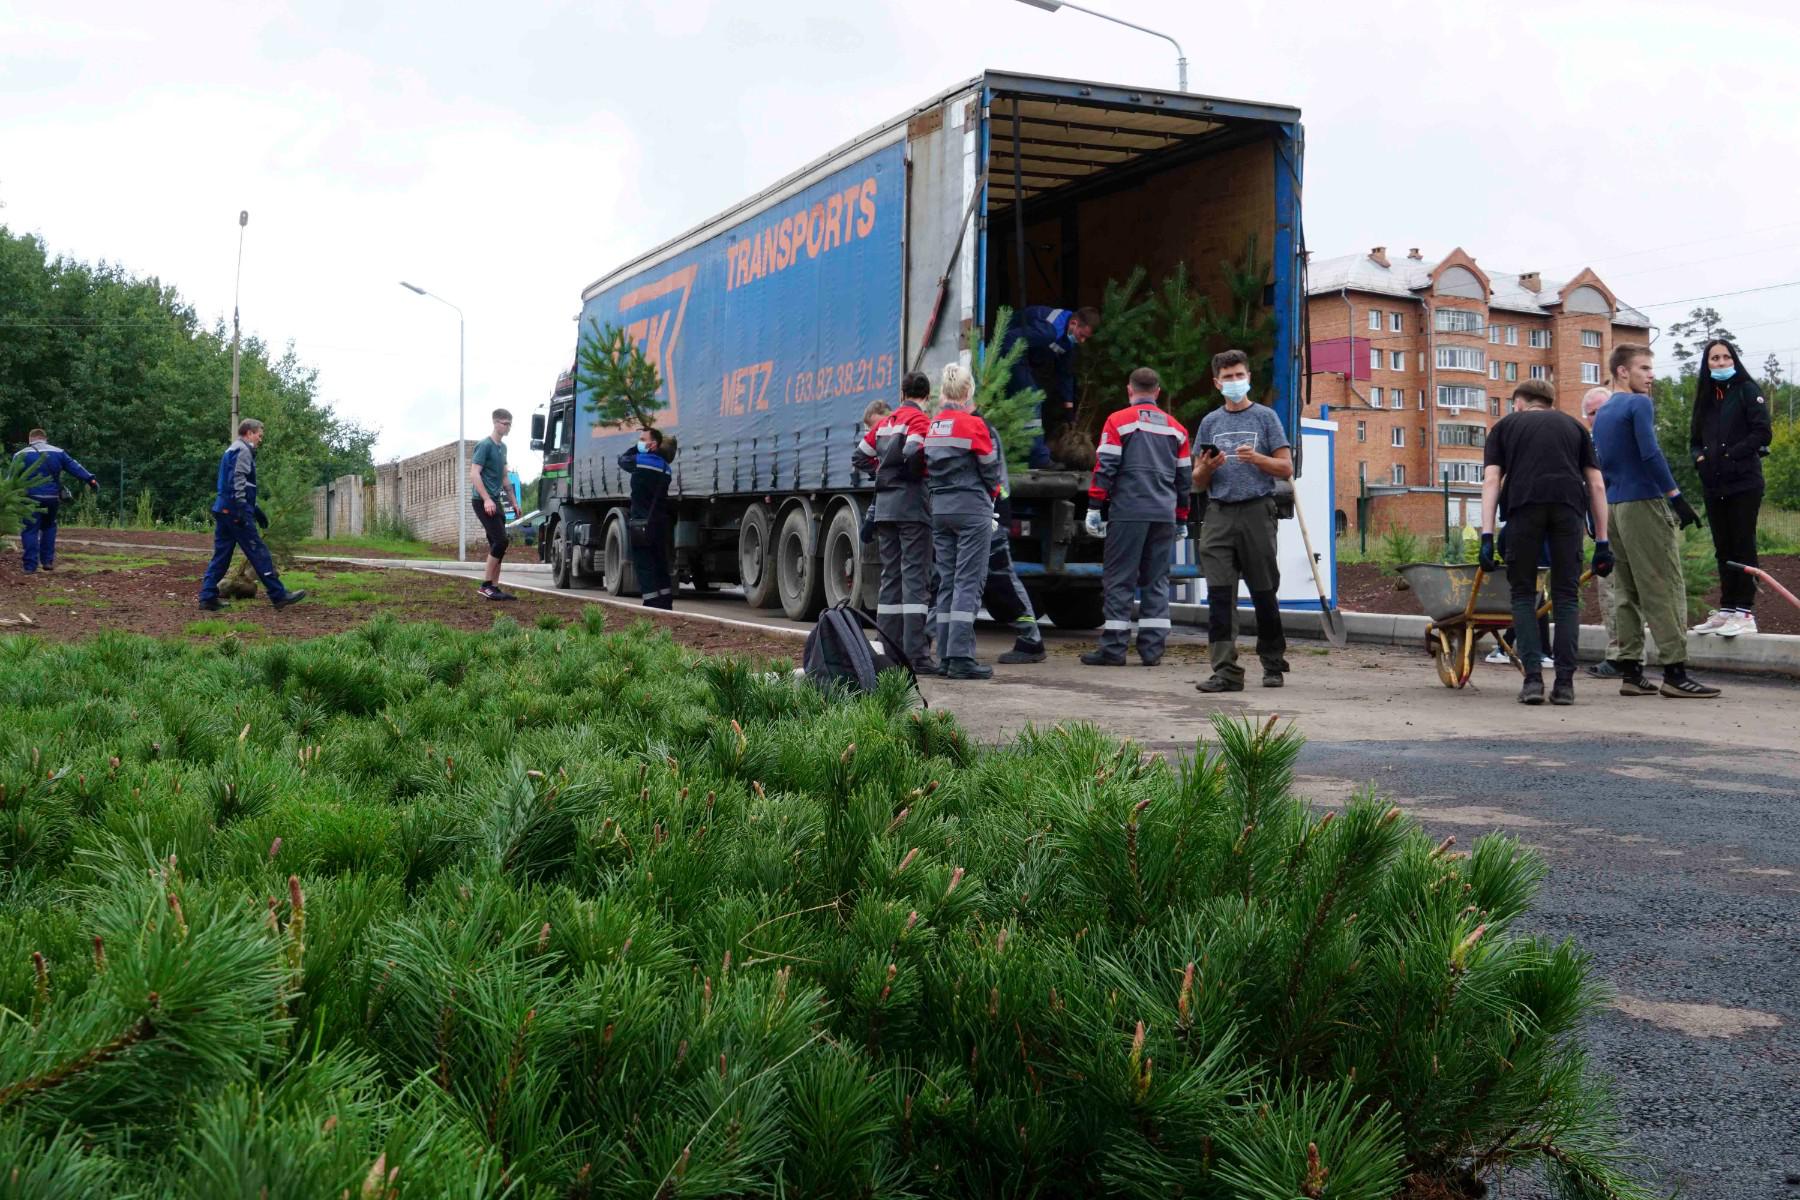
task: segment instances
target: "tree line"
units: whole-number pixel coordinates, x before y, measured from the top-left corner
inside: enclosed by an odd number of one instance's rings
[[[22,445],[30,428],[41,426],[101,479],[101,511],[122,514],[146,502],[159,518],[202,516],[211,503],[218,457],[226,444],[230,413],[231,346],[229,328],[221,321],[208,328],[173,286],[104,262],[95,265],[48,253],[41,239],[0,226],[0,438],[8,454]],[[246,337],[241,346],[240,412],[266,421],[264,491],[307,489],[334,476],[371,473],[374,432],[338,417],[318,398],[317,371],[301,361],[291,344],[278,353],[260,339]]]

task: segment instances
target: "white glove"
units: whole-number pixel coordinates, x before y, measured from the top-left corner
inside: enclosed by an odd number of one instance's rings
[[[1000,528],[1000,524],[997,513],[993,515],[992,522],[992,527],[993,531],[998,532]]]
[[[1097,508],[1091,508],[1086,512],[1085,527],[1092,536],[1103,538],[1105,536],[1107,523],[1103,521]]]

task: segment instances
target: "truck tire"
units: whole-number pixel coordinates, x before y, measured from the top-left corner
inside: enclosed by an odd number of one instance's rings
[[[786,514],[777,537],[774,555],[781,607],[788,618],[797,621],[814,620],[824,607],[823,564],[812,536],[810,513],[804,506],[797,505]]]
[[[1045,613],[1057,628],[1067,630],[1092,630],[1100,627],[1104,621],[1103,595],[1099,588],[1091,589],[1058,589],[1047,594],[1043,599]]]
[[[768,609],[776,607],[779,601],[772,514],[766,505],[752,504],[745,512],[739,526],[738,551],[739,577],[746,601],[751,608]]]
[[[853,501],[838,506],[828,524],[820,554],[824,591],[823,602],[828,608],[846,600],[857,606],[870,608],[878,579],[871,579],[871,572],[862,555],[862,513]]]
[[[623,510],[615,510],[606,517],[600,552],[601,575],[604,589],[615,597],[637,596],[639,591],[629,551],[629,543]]]
[[[560,520],[555,523],[548,547],[548,558],[553,586],[559,589],[570,589],[573,584],[573,547],[568,541],[566,523]]]

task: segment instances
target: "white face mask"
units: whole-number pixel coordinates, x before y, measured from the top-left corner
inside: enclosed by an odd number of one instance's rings
[[[1249,379],[1224,381],[1220,386],[1222,394],[1229,400],[1234,401],[1244,399],[1250,392],[1250,383]]]
[[[649,443],[645,440],[639,440],[637,443],[637,450],[639,454],[647,453],[649,449]]]

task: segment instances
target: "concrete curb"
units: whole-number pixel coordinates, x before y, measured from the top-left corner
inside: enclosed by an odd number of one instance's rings
[[[1753,634],[1730,639],[1690,634],[1687,638],[1687,664],[1693,669],[1779,675],[1800,678],[1800,635]],[[1420,615],[1344,612],[1342,616],[1351,642],[1424,647],[1429,618]],[[1292,636],[1323,639],[1323,614],[1308,610],[1282,610],[1283,630]],[[1604,658],[1607,638],[1604,626],[1582,625],[1577,653],[1582,661],[1596,662]],[[1171,618],[1180,623],[1204,626],[1208,615],[1204,605],[1172,604]],[[1237,615],[1241,632],[1254,632],[1254,613],[1242,607]]]

